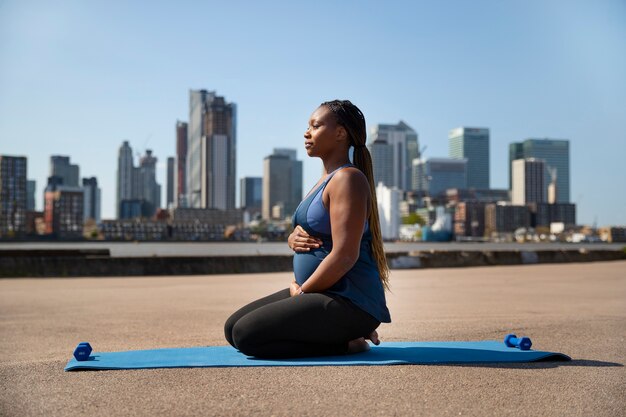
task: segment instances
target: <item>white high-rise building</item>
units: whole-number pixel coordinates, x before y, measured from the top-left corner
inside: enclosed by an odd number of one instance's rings
[[[377,184],[381,182],[388,187],[397,187],[398,189],[407,191],[412,189],[412,162],[415,158],[419,158],[418,137],[417,133],[412,128],[402,121],[395,125],[387,124],[379,124],[374,126],[371,133],[369,141],[368,148],[372,156],[374,179]]]
[[[527,139],[522,142],[517,142],[509,144],[509,169],[512,169],[512,162],[517,159],[534,158],[545,160],[546,166],[546,172],[552,172],[552,175],[545,175],[544,183],[546,190],[552,180],[551,176],[555,176],[554,202],[566,203],[570,201],[570,173],[569,140],[563,139]],[[512,174],[510,170],[510,184],[512,188]]]
[[[541,203],[546,202],[545,173],[546,169],[546,164],[543,159],[530,158],[520,159],[512,161],[512,205],[524,205],[528,203]]]
[[[382,238],[385,240],[395,240],[399,238],[400,228],[401,223],[399,205],[402,198],[402,191],[396,187],[387,187],[381,181],[376,188],[376,195],[378,206],[379,216]]]

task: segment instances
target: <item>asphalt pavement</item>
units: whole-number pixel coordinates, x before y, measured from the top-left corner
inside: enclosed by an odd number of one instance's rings
[[[444,416],[473,415],[612,416],[626,415],[626,261],[608,262],[391,271],[392,292],[387,295],[393,321],[378,328],[383,344],[387,341],[422,341],[502,339],[509,332],[532,337],[534,349],[563,352],[573,358],[572,362],[476,365],[237,368],[204,368],[82,372],[63,372],[77,342],[88,341],[99,351],[216,345],[225,345],[223,323],[230,314],[245,303],[288,285],[292,273],[236,275],[46,279],[0,279],[0,416],[220,415],[227,416],[251,415]]]

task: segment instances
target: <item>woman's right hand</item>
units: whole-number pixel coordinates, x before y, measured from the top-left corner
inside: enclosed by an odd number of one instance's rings
[[[311,236],[299,225],[297,225],[293,232],[289,235],[288,240],[288,246],[296,252],[308,252],[312,248],[318,248],[322,245],[322,241],[319,239]]]

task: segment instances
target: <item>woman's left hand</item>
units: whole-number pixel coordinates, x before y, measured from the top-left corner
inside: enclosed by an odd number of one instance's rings
[[[300,287],[294,279],[291,283],[289,288],[290,292],[290,294],[292,297],[300,294],[301,290]]]

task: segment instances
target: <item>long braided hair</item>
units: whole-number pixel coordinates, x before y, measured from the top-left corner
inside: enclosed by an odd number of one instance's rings
[[[389,270],[384,250],[380,226],[371,155],[365,144],[366,140],[366,125],[364,116],[357,106],[356,106],[348,100],[334,100],[322,103],[319,107],[324,106],[330,110],[335,116],[339,125],[343,126],[347,131],[350,141],[350,145],[354,147],[353,160],[354,158],[354,165],[364,173],[369,183],[371,197],[370,200],[370,213],[368,219],[369,226],[372,236],[371,247],[373,255],[378,267],[380,278],[384,288],[389,290]]]

